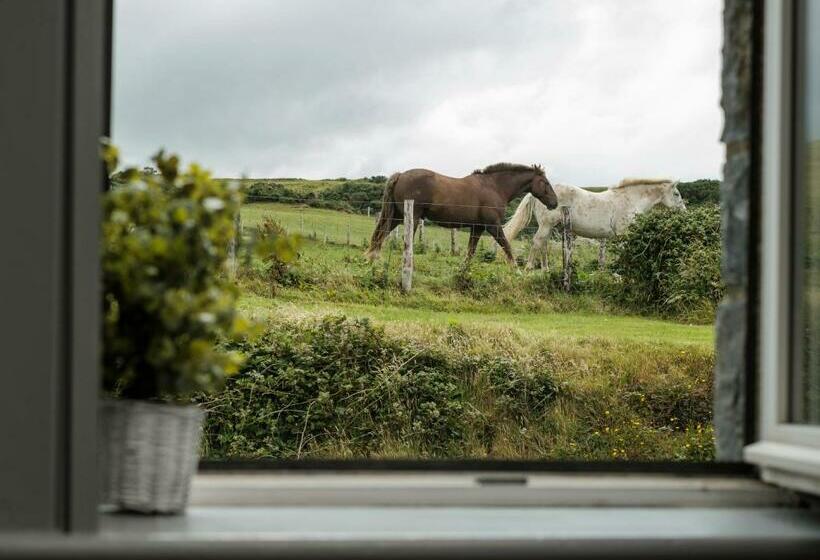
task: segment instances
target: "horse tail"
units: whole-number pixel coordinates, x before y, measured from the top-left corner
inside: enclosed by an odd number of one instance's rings
[[[531,220],[534,211],[535,199],[532,194],[528,193],[521,202],[511,218],[503,228],[505,237],[509,241],[513,240],[521,231],[525,227],[528,225]]]
[[[375,260],[379,255],[383,243],[390,232],[395,213],[394,189],[401,173],[394,173],[388,180],[383,191],[382,206],[378,222],[372,235],[369,247],[365,255],[369,260]]]

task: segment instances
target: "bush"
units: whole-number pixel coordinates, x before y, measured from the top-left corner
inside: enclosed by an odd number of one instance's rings
[[[376,213],[381,209],[381,200],[385,181],[380,181],[379,175],[374,177],[356,180],[344,180],[325,189],[307,193],[302,193],[289,188],[283,184],[273,181],[257,181],[246,188],[246,195],[249,202],[279,202],[289,204],[303,204],[310,207],[321,208],[360,213],[366,213],[368,206]]]
[[[486,299],[499,288],[499,272],[488,267],[481,267],[476,265],[471,261],[464,261],[453,274],[451,282],[453,287],[456,291],[465,295],[469,295],[477,299]]]
[[[397,441],[416,449],[420,455],[438,455],[459,444],[463,423],[462,400],[453,365],[442,355],[429,349],[400,344],[366,320],[350,320],[336,315],[311,323],[282,323],[257,340],[231,344],[232,348],[247,355],[247,362],[241,374],[231,379],[224,392],[216,399],[201,398],[210,410],[206,431],[206,444],[211,457],[239,456],[250,457],[297,457],[344,443],[348,451],[365,456],[386,442]]]
[[[377,327],[365,320],[328,317],[298,320],[277,319],[261,337],[226,345],[248,356],[241,373],[230,378],[222,393],[197,398],[208,411],[203,451],[207,458],[371,458],[428,457],[605,460],[615,458],[637,460],[708,460],[714,457],[711,427],[712,353],[708,349],[578,338],[572,345],[562,338],[534,338],[452,322],[445,326]]]
[[[687,205],[694,206],[705,204],[711,204],[720,205],[720,181],[709,179],[702,179],[690,182],[679,182],[678,189]]]
[[[390,272],[388,266],[389,263],[386,260],[384,264],[378,263],[372,263],[361,275],[357,276],[358,284],[362,289],[369,290],[382,290],[388,288],[390,279]]]
[[[491,386],[498,395],[496,399],[496,405],[520,418],[530,415],[538,416],[544,414],[558,392],[558,388],[553,380],[549,371],[543,370],[524,372],[514,361],[504,358],[497,358],[489,361],[484,365],[489,374]]]
[[[220,387],[225,377],[237,371],[241,361],[237,353],[215,347],[218,338],[240,335],[244,325],[236,311],[237,290],[223,272],[229,245],[234,236],[233,217],[239,208],[240,196],[237,190],[211,179],[208,173],[193,163],[184,173],[178,169],[178,158],[160,153],[153,158],[158,171],[129,169],[117,174],[118,185],[104,196],[102,268],[104,297],[103,349],[104,389],[113,396],[136,399],[183,400],[193,392],[214,390]],[[109,146],[105,152],[110,168],[116,167],[116,150]]]
[[[380,211],[384,185],[385,184],[368,180],[351,180],[333,186],[317,193],[317,200],[323,207],[362,213],[366,212],[369,206],[376,212]]]
[[[718,206],[706,204],[683,212],[661,211],[639,216],[624,235],[615,238],[611,244],[613,257],[612,269],[621,279],[616,295],[623,303],[644,309],[648,308],[658,312],[697,318],[710,319],[723,292],[720,274],[720,215]]]
[[[277,285],[292,285],[298,282],[293,272],[290,265],[293,261],[295,255],[289,254],[284,254],[280,251],[273,250],[266,253],[260,260],[264,271],[264,275],[270,286],[271,290]],[[257,241],[266,244],[275,243],[280,239],[287,239],[287,232],[281,224],[270,216],[266,216],[257,227]]]
[[[247,202],[265,201],[274,202],[288,203],[292,204],[297,203],[304,198],[315,198],[313,192],[306,196],[289,188],[282,184],[274,181],[258,181],[245,188],[245,196]]]
[[[715,304],[721,299],[723,292],[723,286],[720,275],[721,255],[720,246],[695,243],[687,254],[680,259],[677,274],[668,278],[668,282],[664,289],[668,296],[665,303],[670,307],[693,317],[697,317],[702,310],[713,310]]]

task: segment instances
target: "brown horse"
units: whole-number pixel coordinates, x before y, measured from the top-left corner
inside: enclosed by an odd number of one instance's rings
[[[504,236],[502,224],[509,201],[528,192],[551,209],[557,208],[557,197],[541,166],[500,163],[486,167],[462,178],[453,178],[424,169],[415,169],[391,175],[384,190],[381,214],[372,237],[366,256],[372,260],[378,257],[383,243],[392,230],[403,221],[404,200],[414,200],[413,221],[414,233],[420,219],[430,220],[441,226],[451,228],[470,227],[470,235],[467,254],[467,261],[472,258],[480,236],[485,231],[489,232],[503,249],[508,261],[514,265],[514,259],[509,242]]]

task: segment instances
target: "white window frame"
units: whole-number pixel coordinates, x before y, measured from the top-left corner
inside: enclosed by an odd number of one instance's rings
[[[792,343],[791,337],[793,316],[791,297],[793,282],[791,255],[791,214],[793,170],[793,139],[795,122],[793,116],[794,28],[794,2],[774,0],[765,3],[763,55],[763,94],[761,204],[760,315],[760,366],[758,430],[759,440],[743,449],[746,461],[760,466],[762,480],[813,494],[820,494],[820,427],[791,423],[788,414]]]

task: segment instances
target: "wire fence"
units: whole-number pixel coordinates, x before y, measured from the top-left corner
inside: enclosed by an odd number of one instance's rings
[[[382,199],[333,198],[306,197],[246,195],[244,200],[249,203],[263,203],[261,202],[292,204],[299,204],[319,208],[329,208],[333,206],[355,208],[370,208],[375,211],[379,210],[384,202]],[[424,207],[443,206],[451,208],[461,208],[508,209],[512,203],[502,206],[492,206],[484,204],[455,204],[449,203],[443,204],[415,201],[416,207]],[[401,202],[393,202],[400,206]]]
[[[325,243],[366,247],[377,225],[383,200],[367,199],[321,199],[313,197],[278,197],[247,196],[243,211],[243,222],[252,228],[267,218],[277,221],[288,233],[297,234],[304,238]],[[416,241],[423,249],[435,246],[443,252],[461,254],[469,238],[469,230],[477,225],[482,227],[486,225],[478,220],[448,218],[437,221],[428,217],[421,219],[416,232]],[[439,207],[462,210],[470,208],[488,210],[509,208],[475,204],[440,204],[414,201],[417,212]],[[510,243],[520,250],[539,228],[534,218]],[[397,241],[403,238],[402,210],[398,209],[395,216],[399,223],[385,242]],[[497,246],[492,238],[485,234],[480,241],[479,250]],[[513,209],[517,206],[517,201],[509,206]]]
[[[317,244],[343,246],[365,250],[369,248],[371,238],[379,223],[382,200],[349,198],[322,199],[317,197],[248,196],[242,210],[242,223],[245,228],[258,226],[268,220],[274,221],[285,231]],[[502,208],[478,204],[443,204],[412,201],[414,215],[431,216],[441,221],[423,217],[416,222],[404,219],[406,205],[396,203],[393,228],[378,248],[389,264],[394,260],[401,262],[404,270],[415,254],[431,253],[461,257],[466,256],[471,227],[479,225],[482,231],[475,252],[481,260],[496,260],[503,251],[492,235],[482,235],[489,225],[478,219],[453,218],[459,214],[469,216],[470,212],[464,209],[498,209]],[[561,266],[565,274],[565,286],[568,291],[573,265],[574,235],[566,235],[565,227],[572,231],[568,207],[559,207],[548,221],[548,227],[536,237],[540,225],[534,215],[528,209],[529,223],[519,229],[515,239],[509,240],[515,259],[536,267]],[[591,251],[597,254],[599,267],[603,268],[605,249],[602,244]],[[504,209],[504,223],[508,220],[520,202],[516,200]],[[406,227],[415,227],[415,236],[404,235]],[[445,207],[453,213],[436,212],[439,207]],[[546,230],[551,230],[548,238]]]

